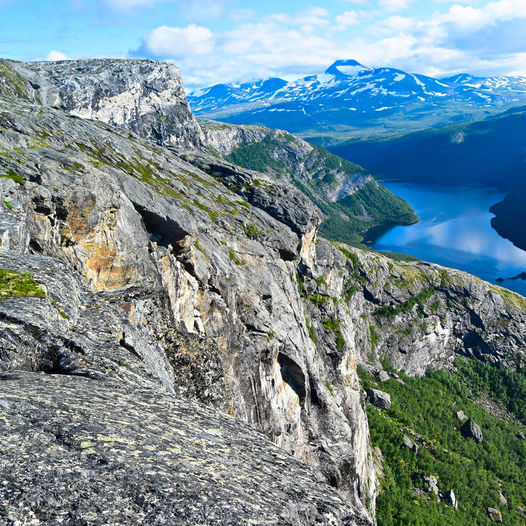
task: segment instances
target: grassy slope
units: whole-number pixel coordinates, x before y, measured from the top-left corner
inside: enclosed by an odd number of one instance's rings
[[[0,269],[0,300],[7,298],[18,297],[45,297],[45,292],[29,273],[20,273],[4,269]]]
[[[285,162],[273,155],[276,148],[284,147],[276,139],[268,137],[258,143],[243,144],[232,151],[226,158],[232,162],[241,166],[280,177],[291,176],[291,182],[311,198],[314,203],[326,214],[327,220],[322,224],[320,232],[325,238],[350,243],[356,243],[361,241],[363,235],[372,228],[382,225],[411,224],[418,220],[409,204],[396,196],[375,181],[371,181],[362,189],[336,203],[332,203],[322,195],[320,188],[334,183],[334,171],[337,170],[351,176],[364,171],[362,167],[331,154],[321,147],[316,147],[311,155],[316,157],[313,161],[313,182],[295,176]],[[290,142],[296,139],[288,135],[282,140]]]
[[[526,488],[523,471],[526,464],[526,442],[518,437],[517,432],[526,432],[526,374],[500,370],[479,362],[458,358],[457,362],[458,372],[431,372],[422,378],[411,378],[399,373],[404,383],[392,379],[376,387],[391,394],[392,408],[388,411],[380,411],[368,404],[367,410],[373,446],[378,446],[383,453],[385,476],[382,492],[378,500],[378,525],[382,526],[399,524],[410,525],[477,525],[491,524],[487,514],[487,507],[497,508],[502,512],[505,525],[525,525],[526,518],[516,507],[526,505]],[[454,490],[459,502],[459,510],[426,496],[418,496],[411,491],[412,486],[425,488],[421,476],[436,475],[440,491]],[[485,438],[481,444],[462,436],[459,430],[462,423],[455,415],[461,409],[481,426]],[[498,400],[517,421],[510,422],[489,414],[476,402],[482,396]],[[411,435],[407,428],[415,432],[425,443],[418,441],[420,448],[418,454],[412,453],[402,442],[403,433]],[[360,373],[365,386],[375,386],[374,379],[362,369]],[[509,503],[504,506],[499,499],[499,488]]]

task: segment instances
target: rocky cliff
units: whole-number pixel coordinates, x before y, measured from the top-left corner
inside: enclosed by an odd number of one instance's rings
[[[273,130],[260,126],[239,126],[211,121],[202,121],[201,125],[207,142],[223,155],[227,157],[242,146],[262,144],[267,149],[269,157],[275,162],[262,164],[260,171],[267,172],[277,178],[284,178],[292,181],[297,180],[317,185],[318,191],[331,202],[340,200],[363,188],[374,179],[372,175],[360,167],[351,163],[347,168],[341,160],[339,166],[335,157],[333,167],[323,163],[323,159],[319,149],[307,142],[294,136],[284,130]],[[252,162],[257,161],[253,155]]]
[[[0,93],[27,99],[47,107],[60,109],[78,117],[100,121],[129,130],[163,145],[177,145],[185,147],[195,147],[203,144],[203,135],[187,104],[182,79],[176,66],[158,61],[147,61],[99,59],[98,60],[23,63],[10,61],[0,61]]]
[[[305,195],[285,181],[230,164],[200,145],[206,138],[188,110],[183,97],[166,100],[164,87],[181,84],[175,67],[144,61],[90,61],[30,66],[3,62],[0,89],[0,184],[2,193],[0,275],[0,332],[1,402],[8,433],[1,462],[5,480],[0,501],[0,514],[12,521],[58,521],[66,509],[70,520],[90,524],[114,523],[293,524],[370,524],[377,490],[363,396],[355,366],[379,367],[383,357],[412,374],[422,374],[427,367],[449,367],[455,353],[469,354],[500,366],[516,368],[524,362],[525,306],[523,298],[467,275],[424,263],[397,263],[380,255],[332,244],[317,237],[321,214]],[[130,97],[148,91],[150,74],[159,67],[167,77],[154,90],[159,106],[130,114]],[[179,109],[168,134],[154,135],[155,124],[172,106]],[[132,93],[111,78],[128,77]],[[89,91],[109,83],[105,96]],[[58,86],[71,86],[69,98]],[[77,118],[81,114],[108,122]],[[43,502],[51,491],[53,502]],[[111,488],[103,497],[100,487]]]

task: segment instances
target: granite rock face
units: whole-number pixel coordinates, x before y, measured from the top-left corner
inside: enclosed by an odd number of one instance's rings
[[[263,187],[251,188],[254,174],[197,153],[183,156],[101,123],[71,117],[63,112],[14,99],[0,99],[0,147],[3,175],[0,180],[5,207],[0,217],[3,268],[29,271],[47,290],[46,299],[18,298],[4,301],[0,343],[3,371],[29,371],[99,378],[109,376],[134,385],[155,380],[177,396],[192,397],[256,426],[273,442],[313,468],[313,475],[336,487],[363,520],[369,520],[365,502],[374,507],[375,482],[368,438],[368,428],[356,371],[347,371],[340,395],[335,399],[326,386],[333,366],[324,362],[309,334],[305,319],[305,306],[296,282],[297,265],[311,265],[318,218],[316,208],[294,187],[260,177]]]
[[[364,251],[320,240],[317,244],[314,273],[307,269],[302,276],[304,295],[310,302],[309,310],[313,315],[320,310],[322,320],[338,320],[337,324],[323,323],[314,327],[317,334],[332,334],[333,342],[340,333],[348,347],[353,348],[362,364],[374,372],[382,369],[380,359],[387,358],[394,367],[412,375],[423,375],[427,369],[452,368],[455,355],[463,355],[515,371],[525,363],[524,332],[526,325],[526,300],[521,296],[462,272],[423,262],[398,262],[375,252]],[[335,346],[332,351],[336,359],[342,354]]]
[[[189,147],[197,147],[203,144],[203,134],[188,106],[180,73],[176,66],[158,61],[96,59],[92,60],[25,63],[9,61],[0,61],[0,71],[6,72],[7,82],[0,82],[0,94],[18,95],[48,107],[60,109],[78,117],[100,121],[129,130],[161,144]]]
[[[286,182],[232,165],[201,146],[201,130],[191,115],[182,110],[169,134],[152,136],[151,112],[128,114],[129,96],[113,99],[122,87],[109,87],[110,99],[84,96],[81,79],[66,99],[68,71],[85,67],[86,79],[95,78],[100,67],[101,85],[111,81],[108,71],[134,70],[129,75],[141,93],[140,67],[149,75],[164,66],[146,61],[89,61],[42,65],[1,62],[10,72],[0,74],[0,268],[29,272],[46,291],[45,298],[13,298],[0,301],[0,387],[12,436],[28,436],[42,447],[49,443],[76,476],[44,462],[37,449],[4,449],[2,460],[11,475],[0,501],[0,512],[9,517],[19,505],[44,522],[42,494],[51,488],[54,471],[63,488],[73,484],[82,495],[99,492],[101,480],[112,481],[112,491],[100,506],[111,515],[111,493],[122,505],[113,522],[129,524],[128,507],[142,520],[176,521],[174,499],[181,498],[182,518],[202,524],[368,524],[373,516],[377,484],[357,364],[381,370],[380,357],[411,374],[423,374],[427,368],[451,367],[456,352],[514,369],[524,360],[526,326],[525,301],[519,296],[457,271],[422,263],[397,263],[381,255],[330,243],[316,236],[321,214],[303,193]],[[203,499],[202,459],[196,450],[196,434],[206,428],[202,441],[215,481],[208,480],[208,505]],[[73,492],[68,502],[57,497],[50,510],[72,505],[89,525],[106,523],[89,517]],[[194,493],[169,493],[180,474],[191,477]],[[209,455],[216,425],[220,431],[218,456]],[[256,457],[262,461],[262,479],[243,482],[250,471],[257,476]],[[91,105],[90,116],[110,123],[78,118],[74,114]],[[149,491],[141,493],[133,474],[148,479]],[[162,481],[155,487],[148,458],[159,459],[154,472]],[[176,103],[164,94],[154,112]],[[15,480],[25,480],[33,492],[25,497]],[[99,109],[108,108],[124,122],[114,121]],[[45,480],[37,477],[33,462],[47,473]],[[223,498],[236,504],[228,511],[219,501]],[[283,463],[281,471],[269,460],[275,456]],[[140,429],[140,413],[150,428]],[[54,399],[61,412],[51,416]],[[261,511],[274,498],[275,509]],[[86,80],[87,92],[98,83]],[[297,478],[295,490],[284,489]],[[252,437],[259,449],[249,447]]]

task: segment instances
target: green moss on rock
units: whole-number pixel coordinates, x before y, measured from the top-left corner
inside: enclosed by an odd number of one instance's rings
[[[40,298],[45,296],[45,292],[41,287],[41,285],[37,283],[29,272],[25,272],[21,273],[5,269],[0,269],[0,300],[8,298],[19,297],[36,297]]]

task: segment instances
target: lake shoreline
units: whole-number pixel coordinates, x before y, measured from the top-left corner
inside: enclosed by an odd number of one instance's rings
[[[497,284],[526,296],[526,281],[507,278],[519,275],[526,270],[526,252],[501,235],[492,227],[491,220],[494,215],[489,211],[492,205],[502,200],[505,194],[500,190],[477,185],[449,187],[383,180],[382,184],[394,193],[407,201],[414,209],[420,221],[411,226],[397,226],[372,229],[368,232],[364,240],[367,245],[380,252],[387,251],[405,253],[423,260],[468,272],[492,283]]]

